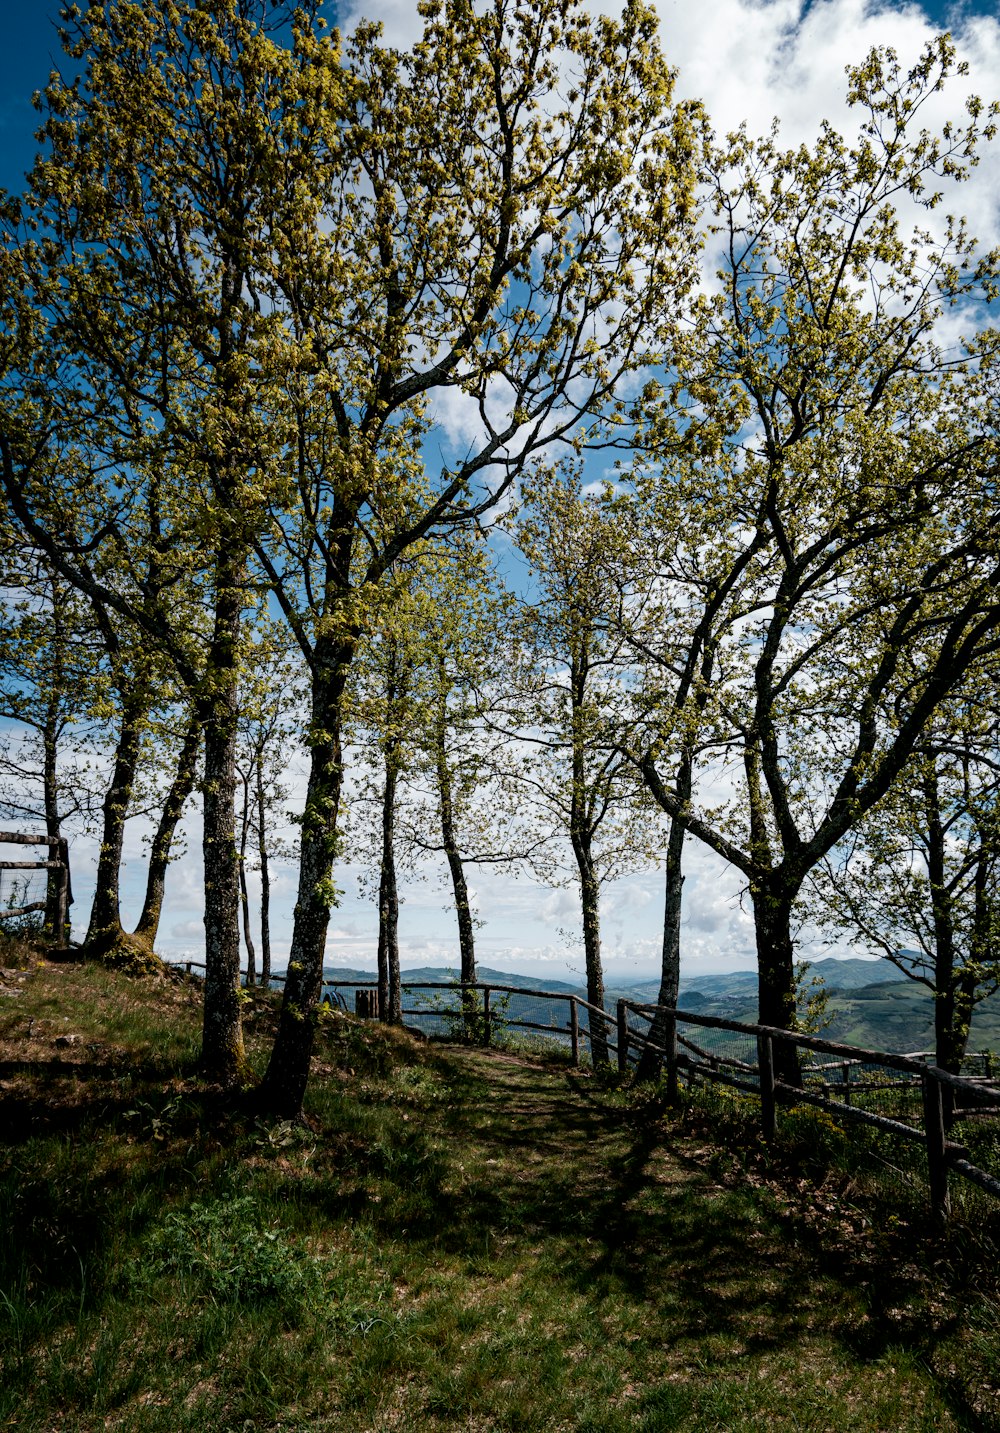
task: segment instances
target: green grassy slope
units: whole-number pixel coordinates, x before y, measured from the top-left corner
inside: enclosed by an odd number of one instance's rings
[[[198,1082],[194,1068],[199,1023],[198,988],[169,977],[140,982],[93,967],[47,967],[1,978],[0,1083],[0,1425],[26,1433],[213,1430],[448,1430],[605,1433],[670,1430],[941,1430],[997,1427],[997,1341],[989,1329],[991,1293],[971,1294],[948,1246],[919,1255],[922,1228],[810,1184],[775,1152],[768,1167],[738,1168],[691,1112],[670,1114],[653,1094],[630,1094],[562,1065],[429,1045],[334,1014],[322,1026],[306,1121],[292,1125],[258,1116],[250,1092],[236,1100]],[[273,1000],[251,993],[246,1018],[252,1059],[261,1067],[273,1024]]]

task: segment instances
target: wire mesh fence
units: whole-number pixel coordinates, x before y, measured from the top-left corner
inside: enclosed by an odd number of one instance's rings
[[[6,921],[17,920],[26,920],[32,915],[37,919],[29,924],[40,924],[38,917],[45,910],[49,878],[47,869],[39,868],[29,870],[0,867],[0,917]]]

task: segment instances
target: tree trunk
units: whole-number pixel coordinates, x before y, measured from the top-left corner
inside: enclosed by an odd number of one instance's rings
[[[49,858],[55,860],[56,843],[61,837],[61,818],[59,808],[58,773],[58,727],[59,723],[58,696],[53,696],[48,703],[42,729],[43,755],[43,798],[47,836],[50,843],[48,850]],[[61,905],[59,874],[49,870],[46,885],[46,905],[43,930],[46,939],[61,945],[69,939],[69,929],[59,930]],[[67,869],[67,909],[71,894],[69,890],[69,874]],[[53,691],[58,690],[58,684],[53,683]]]
[[[439,766],[439,788],[442,841],[449,867],[453,890],[459,934],[460,956],[460,977],[463,982],[474,983],[477,977],[475,951],[474,927],[463,860],[456,836],[452,795],[446,763],[442,760]]]
[[[601,953],[599,899],[600,889],[594,868],[588,841],[577,832],[573,839],[581,883],[581,896],[588,1002],[600,1010],[604,1010],[604,991]],[[595,1068],[608,1066],[609,1060],[606,1023],[602,1018],[591,1011],[588,1016],[591,1039],[592,1058]]]
[[[393,753],[387,750],[386,755],[382,810],[382,846],[380,868],[378,958],[379,1012],[382,1019],[393,1024],[401,1023],[400,974],[398,940],[398,894],[394,845],[397,778]]]
[[[197,759],[201,744],[202,722],[199,714],[194,713],[186,731],[174,776],[168,791],[150,852],[145,895],[141,914],[133,935],[152,951],[156,939],[164,895],[165,881],[175,832],[184,807],[194,788],[197,775]]]
[[[246,987],[252,987],[256,980],[256,956],[251,928],[248,891],[246,877],[246,862],[250,823],[250,806],[249,773],[243,780],[243,799],[240,829],[239,862],[239,880],[244,942],[247,953]]]
[[[600,886],[592,854],[593,827],[588,810],[586,758],[587,743],[586,720],[586,697],[589,668],[587,649],[590,632],[581,633],[579,649],[572,658],[570,681],[572,749],[572,783],[570,817],[570,835],[580,877],[582,914],[588,1003],[604,1011],[604,992],[600,934]],[[609,1061],[606,1022],[592,1011],[588,1015],[592,1058],[595,1068],[606,1067]]]
[[[216,606],[213,637],[208,656],[202,709],[205,731],[205,772],[203,802],[203,848],[205,895],[205,951],[206,969],[201,1066],[206,1076],[231,1086],[245,1080],[247,1071],[242,1032],[239,983],[240,961],[240,926],[239,861],[235,836],[235,806],[237,730],[237,659],[243,600],[243,566],[240,558],[221,554],[216,566]]]
[[[261,885],[261,964],[260,983],[266,990],[269,986],[271,975],[270,910],[270,888],[266,820],[266,804],[263,773],[262,752],[258,752],[258,758],[256,770],[257,782],[256,790],[258,851]]]
[[[331,877],[337,847],[338,821],[343,779],[341,730],[343,698],[354,642],[340,644],[332,653],[316,651],[311,730],[312,751],[302,831],[299,881],[290,956],[278,1029],[260,1096],[268,1108],[288,1119],[299,1116],[308,1080],[318,1006],[322,988],[323,967],[330,910],[336,899]]]
[[[935,758],[922,783],[927,833],[927,859],[934,939],[934,987],[935,1060],[938,1066],[954,1074],[959,1073],[964,1055],[973,1005],[962,998],[960,976],[956,971],[955,924],[951,893],[947,877],[947,841],[942,813]]]
[[[476,967],[474,927],[463,861],[456,833],[452,782],[447,753],[447,711],[448,685],[443,658],[438,659],[438,707],[434,733],[435,743],[435,766],[438,789],[442,844],[448,864],[451,878],[458,926],[460,954],[460,978],[464,985],[473,985],[477,978]],[[474,1030],[475,998],[471,990],[463,989],[462,1000],[466,1038],[471,1038]]]
[[[667,1049],[667,1062],[672,1084],[676,1085],[676,1021],[665,1014],[666,1009],[676,1009],[679,993],[680,951],[680,935],[683,878],[682,863],[685,828],[681,820],[675,817],[670,822],[667,847],[661,979],[658,997],[658,1008],[649,1031],[650,1042]],[[655,1079],[663,1058],[647,1047],[641,1053],[637,1069],[637,1077],[642,1080]]]
[[[91,952],[99,956],[110,953],[124,938],[120,906],[120,875],[127,815],[137,769],[143,724],[148,714],[149,703],[146,685],[137,685],[123,703],[121,724],[111,779],[103,804],[102,838],[93,902],[85,944]]]
[[[794,967],[794,944],[791,933],[791,919],[794,894],[777,882],[766,884],[757,879],[752,885],[758,969],[759,1024],[793,1031],[797,1024],[796,989]],[[802,1082],[796,1048],[790,1042],[776,1041],[774,1047],[774,1066],[777,1077],[787,1084],[798,1086]]]

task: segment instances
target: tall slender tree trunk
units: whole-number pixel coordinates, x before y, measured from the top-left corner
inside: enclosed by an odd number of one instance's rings
[[[573,844],[580,878],[584,944],[588,1003],[603,1011],[605,997],[602,966],[599,905],[600,889],[590,849],[589,833],[573,832]],[[605,1067],[609,1062],[606,1021],[591,1010],[588,1016],[594,1067]]]
[[[58,765],[58,741],[59,721],[58,696],[52,696],[47,704],[41,732],[43,752],[43,803],[45,816],[46,834],[51,844],[48,849],[49,859],[55,859],[56,844],[61,838],[61,816],[59,806]],[[49,870],[46,885],[46,905],[43,928],[46,939],[61,945],[68,939],[68,930],[60,930],[60,898],[58,873]],[[58,691],[58,684],[53,682],[53,689]],[[65,879],[69,885],[69,871]]]
[[[460,953],[460,977],[463,982],[474,983],[477,977],[476,966],[474,924],[461,851],[458,843],[454,815],[454,802],[449,769],[443,749],[438,752],[438,778],[442,842],[451,878],[458,926]]]
[[[570,684],[572,746],[572,785],[570,809],[570,837],[579,873],[588,1003],[604,1011],[604,991],[600,928],[600,885],[593,857],[593,827],[588,809],[586,760],[587,738],[585,726],[587,682],[589,671],[588,652],[590,629],[581,634],[579,650],[571,661]],[[588,1015],[592,1057],[595,1068],[608,1066],[607,1022],[591,1010]]]
[[[379,893],[379,930],[377,950],[380,1018],[387,1023],[400,1024],[402,1020],[398,934],[399,899],[395,857],[395,828],[401,737],[399,729],[400,706],[407,680],[396,641],[389,638],[386,680],[385,734],[383,745],[384,773]]]
[[[201,746],[202,724],[200,716],[196,711],[192,716],[185,734],[174,775],[168,790],[150,852],[145,893],[141,914],[133,935],[152,951],[157,936],[164,895],[166,875],[175,834],[183,809],[195,786],[199,751]]]
[[[121,724],[110,783],[103,804],[102,836],[95,891],[85,944],[92,953],[99,956],[110,954],[126,937],[121,922],[120,895],[120,876],[127,816],[137,769],[143,728],[149,709],[149,694],[145,684],[138,683],[124,699]]]
[[[947,841],[941,807],[936,766],[932,765],[922,784],[924,811],[927,827],[927,858],[934,938],[934,1002],[935,1060],[938,1066],[954,1074],[959,1074],[964,1057],[973,1007],[973,996],[965,997],[962,988],[961,973],[956,971],[955,919],[947,873]]]
[[[251,988],[256,982],[256,955],[251,927],[249,899],[246,875],[246,865],[250,826],[250,779],[248,773],[242,780],[243,796],[240,826],[239,861],[239,879],[244,941],[247,954],[247,964],[246,985]]]
[[[438,788],[439,811],[443,849],[447,860],[451,879],[458,927],[460,956],[460,979],[464,986],[474,984],[477,979],[474,926],[464,866],[456,830],[452,777],[447,750],[447,705],[449,688],[443,657],[439,657],[437,708],[434,730],[436,779]],[[474,991],[463,988],[462,999],[466,1038],[473,1036],[476,1007]]]
[[[225,1084],[237,1084],[247,1077],[240,1008],[240,924],[239,860],[235,836],[235,804],[238,696],[237,691],[237,667],[244,589],[244,566],[242,554],[220,553],[216,565],[216,605],[213,636],[208,655],[202,709],[205,731],[205,764],[203,806],[203,849],[205,892],[205,948],[206,970],[201,1064],[204,1074]]]
[[[766,884],[758,878],[751,886],[754,914],[758,970],[758,1018],[760,1024],[791,1031],[797,1027],[797,1008],[794,966],[794,944],[791,932],[792,907],[797,889],[791,892],[778,871],[773,880]],[[796,1048],[790,1042],[776,1041],[774,1052],[775,1074],[787,1084],[798,1086],[802,1080]]]
[[[261,964],[260,983],[266,990],[269,986],[271,975],[270,906],[270,888],[265,795],[262,758],[263,753],[259,751],[256,772],[257,781],[256,790],[258,854],[261,883],[260,917],[261,921]]]
[[[342,729],[344,692],[354,649],[354,641],[345,641],[331,650],[318,647],[314,655],[310,769],[302,827],[300,873],[291,948],[278,1029],[260,1096],[268,1107],[288,1119],[299,1116],[308,1080],[318,1006],[321,993],[324,956],[331,907],[336,899],[331,877],[338,841],[338,821],[343,782]]]
[[[649,1031],[649,1041],[667,1050],[667,1062],[672,1081],[671,1098],[676,1092],[676,1020],[665,1013],[676,1008],[679,996],[680,944],[683,875],[682,862],[685,828],[682,819],[673,816],[670,821],[666,857],[664,921],[660,984],[658,996],[658,1008]],[[654,1079],[661,1065],[661,1056],[646,1047],[641,1054],[637,1070],[638,1079]]]
[[[382,808],[382,844],[380,865],[378,959],[379,1007],[381,1018],[388,1023],[397,1024],[402,1020],[398,936],[398,891],[394,845],[397,780],[395,754],[387,749],[386,753]]]

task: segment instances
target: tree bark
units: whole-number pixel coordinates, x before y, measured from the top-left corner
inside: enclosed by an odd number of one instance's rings
[[[386,756],[382,808],[382,846],[380,866],[378,958],[379,1012],[384,1021],[394,1024],[401,1023],[400,973],[398,939],[398,893],[394,845],[397,778],[393,756],[387,751]]]
[[[258,857],[260,869],[261,889],[261,964],[260,983],[266,990],[269,986],[271,975],[270,908],[270,888],[266,817],[266,804],[261,753],[259,751],[256,774]]]
[[[593,825],[588,808],[587,792],[585,710],[589,670],[587,654],[591,633],[588,627],[576,636],[580,646],[572,656],[570,675],[572,785],[570,807],[570,837],[579,872],[588,1003],[604,1011],[604,993],[600,930],[600,884],[592,854]],[[591,1010],[588,1014],[592,1058],[595,1068],[606,1067],[609,1061],[606,1022]]]
[[[45,816],[46,834],[50,841],[49,854],[53,858],[54,845],[61,837],[61,817],[59,809],[58,768],[58,746],[59,700],[57,695],[53,695],[48,702],[41,734],[43,747],[43,799]],[[60,945],[68,938],[69,930],[59,930],[61,905],[58,872],[50,871],[47,878],[44,929],[45,937]],[[58,690],[57,684],[53,682],[53,692]],[[67,870],[66,880],[69,887],[69,874]]]
[[[201,704],[205,730],[205,772],[203,802],[203,851],[205,879],[205,953],[206,967],[201,1064],[204,1075],[228,1085],[240,1083],[248,1076],[242,1033],[240,997],[239,859],[235,840],[235,809],[237,729],[237,664],[243,600],[243,564],[240,556],[222,552],[216,562],[216,603],[213,634],[206,666],[205,690]]]
[[[685,828],[682,821],[675,817],[670,820],[666,859],[664,922],[660,986],[658,996],[658,1008],[649,1031],[649,1038],[652,1043],[667,1049],[667,1063],[675,1083],[676,1021],[665,1014],[666,1009],[676,1009],[679,996],[680,940],[683,877],[682,862]],[[637,1069],[637,1078],[644,1080],[655,1079],[662,1063],[662,1057],[647,1047],[641,1053]]]
[[[794,964],[794,944],[791,932],[792,907],[795,894],[777,881],[768,885],[759,878],[751,886],[754,914],[758,969],[758,1018],[760,1024],[792,1031],[797,1027],[797,1009]],[[791,1042],[777,1040],[774,1046],[774,1066],[777,1077],[785,1083],[797,1086],[802,1082],[796,1049]]]
[[[248,988],[256,983],[256,955],[251,928],[248,890],[246,878],[246,863],[250,824],[250,803],[249,774],[242,780],[243,798],[240,828],[239,861],[239,880],[244,942],[247,953],[247,965],[246,984]]]
[[[194,713],[185,734],[175,773],[170,785],[150,851],[145,894],[139,921],[133,934],[152,951],[157,935],[164,894],[166,876],[175,833],[184,807],[194,788],[197,775],[197,762],[202,736],[202,723],[199,713]]]
[[[384,779],[382,810],[382,845],[380,862],[378,951],[379,1015],[383,1021],[399,1025],[402,1020],[398,934],[399,901],[395,857],[395,824],[400,752],[399,707],[406,681],[396,640],[389,639],[385,694]]]
[[[108,954],[121,942],[125,934],[121,922],[120,895],[120,876],[127,816],[138,764],[143,724],[148,714],[149,694],[144,684],[138,684],[124,699],[121,724],[111,779],[103,804],[102,836],[94,896],[85,944],[97,956]]]
[[[474,983],[476,979],[476,967],[474,925],[462,857],[455,826],[453,792],[444,744],[443,731],[438,730],[437,773],[442,840],[452,882],[459,936],[460,956],[460,977],[463,982]]]
[[[286,1118],[298,1118],[308,1081],[331,906],[336,902],[331,877],[338,841],[338,821],[343,782],[342,729],[342,703],[355,643],[348,641],[329,651],[315,651],[311,733],[312,751],[302,831],[299,881],[291,948],[278,1029],[261,1092],[264,1105]]]
[[[601,949],[599,904],[600,887],[593,864],[589,840],[584,833],[573,832],[573,843],[581,881],[581,898],[588,1002],[600,1010],[604,1010],[604,991]],[[591,1010],[588,1014],[593,1064],[595,1068],[608,1066],[609,1061],[606,1023]]]
[[[454,809],[454,794],[447,750],[447,706],[449,686],[443,658],[439,658],[437,708],[434,731],[436,776],[438,791],[442,845],[448,864],[452,885],[458,927],[460,956],[460,979],[465,987],[476,982],[475,934],[464,865],[457,837]],[[474,1037],[475,995],[471,989],[462,989],[463,1019],[466,1039]]]

